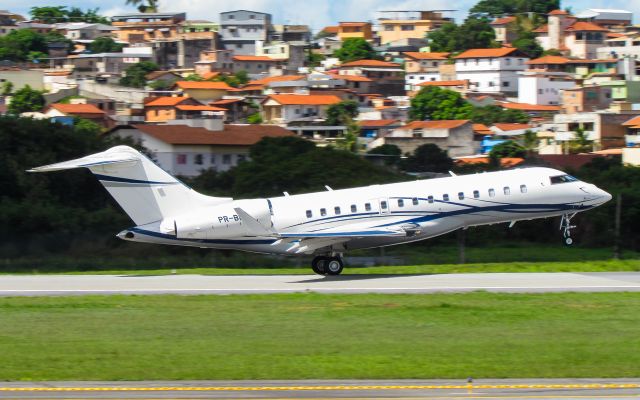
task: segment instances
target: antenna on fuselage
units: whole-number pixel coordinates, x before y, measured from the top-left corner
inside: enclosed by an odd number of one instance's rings
[[[451,176],[454,177],[458,175],[453,172],[452,171],[448,171]]]
[[[325,187],[327,190],[328,191],[333,191],[333,189],[327,185],[325,185]]]

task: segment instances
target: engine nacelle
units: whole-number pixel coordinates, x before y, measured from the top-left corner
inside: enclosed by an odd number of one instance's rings
[[[201,208],[190,213],[171,218],[165,218],[159,227],[162,233],[175,235],[177,239],[213,239],[236,238],[246,236],[253,236],[234,208],[240,208],[253,217],[266,227],[271,227],[271,216],[268,200],[240,200],[216,206]]]

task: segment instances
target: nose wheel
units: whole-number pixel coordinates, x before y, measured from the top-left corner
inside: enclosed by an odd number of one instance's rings
[[[311,264],[313,270],[317,275],[332,276],[339,275],[342,271],[344,267],[343,260],[339,257],[319,256],[314,258]]]
[[[573,240],[571,237],[571,230],[577,226],[575,225],[571,225],[571,220],[577,213],[567,214],[562,215],[560,224],[560,228],[563,232],[564,243],[567,245],[573,245]]]

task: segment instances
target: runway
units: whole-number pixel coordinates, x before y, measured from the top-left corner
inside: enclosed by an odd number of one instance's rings
[[[0,296],[54,296],[58,295],[163,294],[195,295],[200,294],[250,294],[307,292],[330,293],[419,293],[484,291],[513,293],[530,292],[595,292],[640,291],[640,272],[614,272],[610,273],[491,273],[423,275],[345,275],[334,277],[323,277],[315,275],[256,275],[248,276],[178,275],[153,276],[101,275],[12,275],[0,276]]]
[[[227,399],[236,398],[271,399],[318,399],[322,398],[345,399],[412,399],[419,398],[442,399],[447,398],[470,399],[555,399],[640,398],[640,382],[630,379],[558,379],[528,380],[505,379],[501,380],[480,380],[470,383],[461,380],[331,381],[179,381],[123,382],[8,382],[0,383],[0,397],[52,399],[56,398],[85,399],[184,399],[207,398]]]

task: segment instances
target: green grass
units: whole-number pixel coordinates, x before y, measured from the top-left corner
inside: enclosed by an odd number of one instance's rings
[[[464,294],[404,295],[334,295],[308,294],[205,296],[116,296],[0,298],[0,380],[127,380],[160,379],[452,378],[487,378],[638,377],[640,371],[640,293],[497,294],[477,292]]]
[[[498,263],[452,264],[397,266],[363,267],[346,267],[343,274],[357,275],[368,274],[425,274],[468,273],[477,273],[496,272],[500,273],[531,272],[603,272],[626,271],[640,271],[640,259],[630,259],[626,260],[604,260],[561,262],[520,262]],[[175,274],[229,275],[305,275],[312,274],[309,266],[301,268],[181,268],[175,269]],[[174,273],[171,269],[161,268],[163,269],[144,269],[140,270],[122,269],[87,271],[59,272],[63,274],[96,274],[125,275],[164,275]]]

